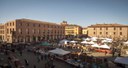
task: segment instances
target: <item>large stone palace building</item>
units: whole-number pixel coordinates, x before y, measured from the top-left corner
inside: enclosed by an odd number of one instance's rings
[[[17,19],[13,21],[10,21],[4,24],[0,24],[0,40],[5,41],[9,43],[16,42],[28,42],[39,41],[43,39],[44,40],[48,40],[61,39],[65,37],[65,30],[64,26],[59,25],[59,24],[47,22],[38,21],[34,20],[26,19]]]
[[[88,33],[89,36],[102,37],[107,37],[111,38],[115,40],[128,40],[128,25],[116,24],[94,24],[96,25],[92,25],[87,27]]]

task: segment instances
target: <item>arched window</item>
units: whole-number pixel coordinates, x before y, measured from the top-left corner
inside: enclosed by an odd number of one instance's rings
[[[20,29],[18,30],[21,35],[22,33],[22,29]]]

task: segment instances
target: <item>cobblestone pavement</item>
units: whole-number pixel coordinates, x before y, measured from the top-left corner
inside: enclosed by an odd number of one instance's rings
[[[39,55],[35,55],[35,54],[31,52],[27,52],[26,50],[24,51],[22,56],[19,55],[17,56],[25,66],[24,59],[27,59],[29,64],[30,65],[25,67],[28,68],[35,68],[33,67],[35,64],[37,68],[45,68],[45,63],[49,62],[47,61],[49,60],[45,60],[45,59],[38,62],[38,58],[37,60],[38,56]],[[58,61],[54,60],[53,63],[55,66],[55,68],[73,68],[71,66],[64,62],[60,61]]]

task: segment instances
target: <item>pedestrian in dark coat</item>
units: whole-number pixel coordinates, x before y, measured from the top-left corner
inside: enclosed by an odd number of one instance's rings
[[[41,60],[43,60],[44,59],[44,55],[42,54],[41,56]]]
[[[22,51],[20,51],[20,56],[22,56]]]
[[[29,65],[28,60],[24,59],[26,67],[27,66]]]
[[[40,56],[38,56],[37,58],[38,64],[40,61]]]

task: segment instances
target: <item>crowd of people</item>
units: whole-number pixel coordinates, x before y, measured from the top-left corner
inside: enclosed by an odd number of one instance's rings
[[[54,66],[54,61],[56,60],[60,60],[60,59],[68,64],[69,64],[76,68],[109,68],[109,66],[108,59],[106,58],[102,58],[94,57],[92,54],[91,56],[87,55],[86,51],[90,52],[94,52],[95,50],[95,49],[91,47],[86,47],[84,50],[83,46],[85,45],[75,44],[71,44],[73,43],[65,45],[61,44],[53,43],[52,46],[45,47],[41,46],[38,46],[38,44],[29,44],[31,45],[25,44],[1,44],[0,47],[0,53],[2,53],[7,57],[7,61],[6,65],[1,64],[0,67],[2,68],[6,67],[7,68],[24,68],[30,65],[28,59],[24,58],[24,63],[22,63],[18,57],[17,56],[17,55],[22,56],[23,56],[24,52],[25,49],[27,52],[31,52],[32,53],[37,57],[37,61],[35,62],[40,63],[42,61],[47,61],[44,66],[46,67],[44,68],[56,68],[55,64]],[[48,51],[56,48],[59,48],[66,49],[71,51],[71,53],[63,56],[55,55],[57,54],[49,54]],[[111,53],[113,57],[118,53],[118,56],[121,56],[121,50],[119,49],[113,48]],[[37,65],[35,64],[34,63],[33,68],[37,68]],[[108,52],[105,52],[105,56],[107,53]],[[85,50],[86,52],[83,51]]]

